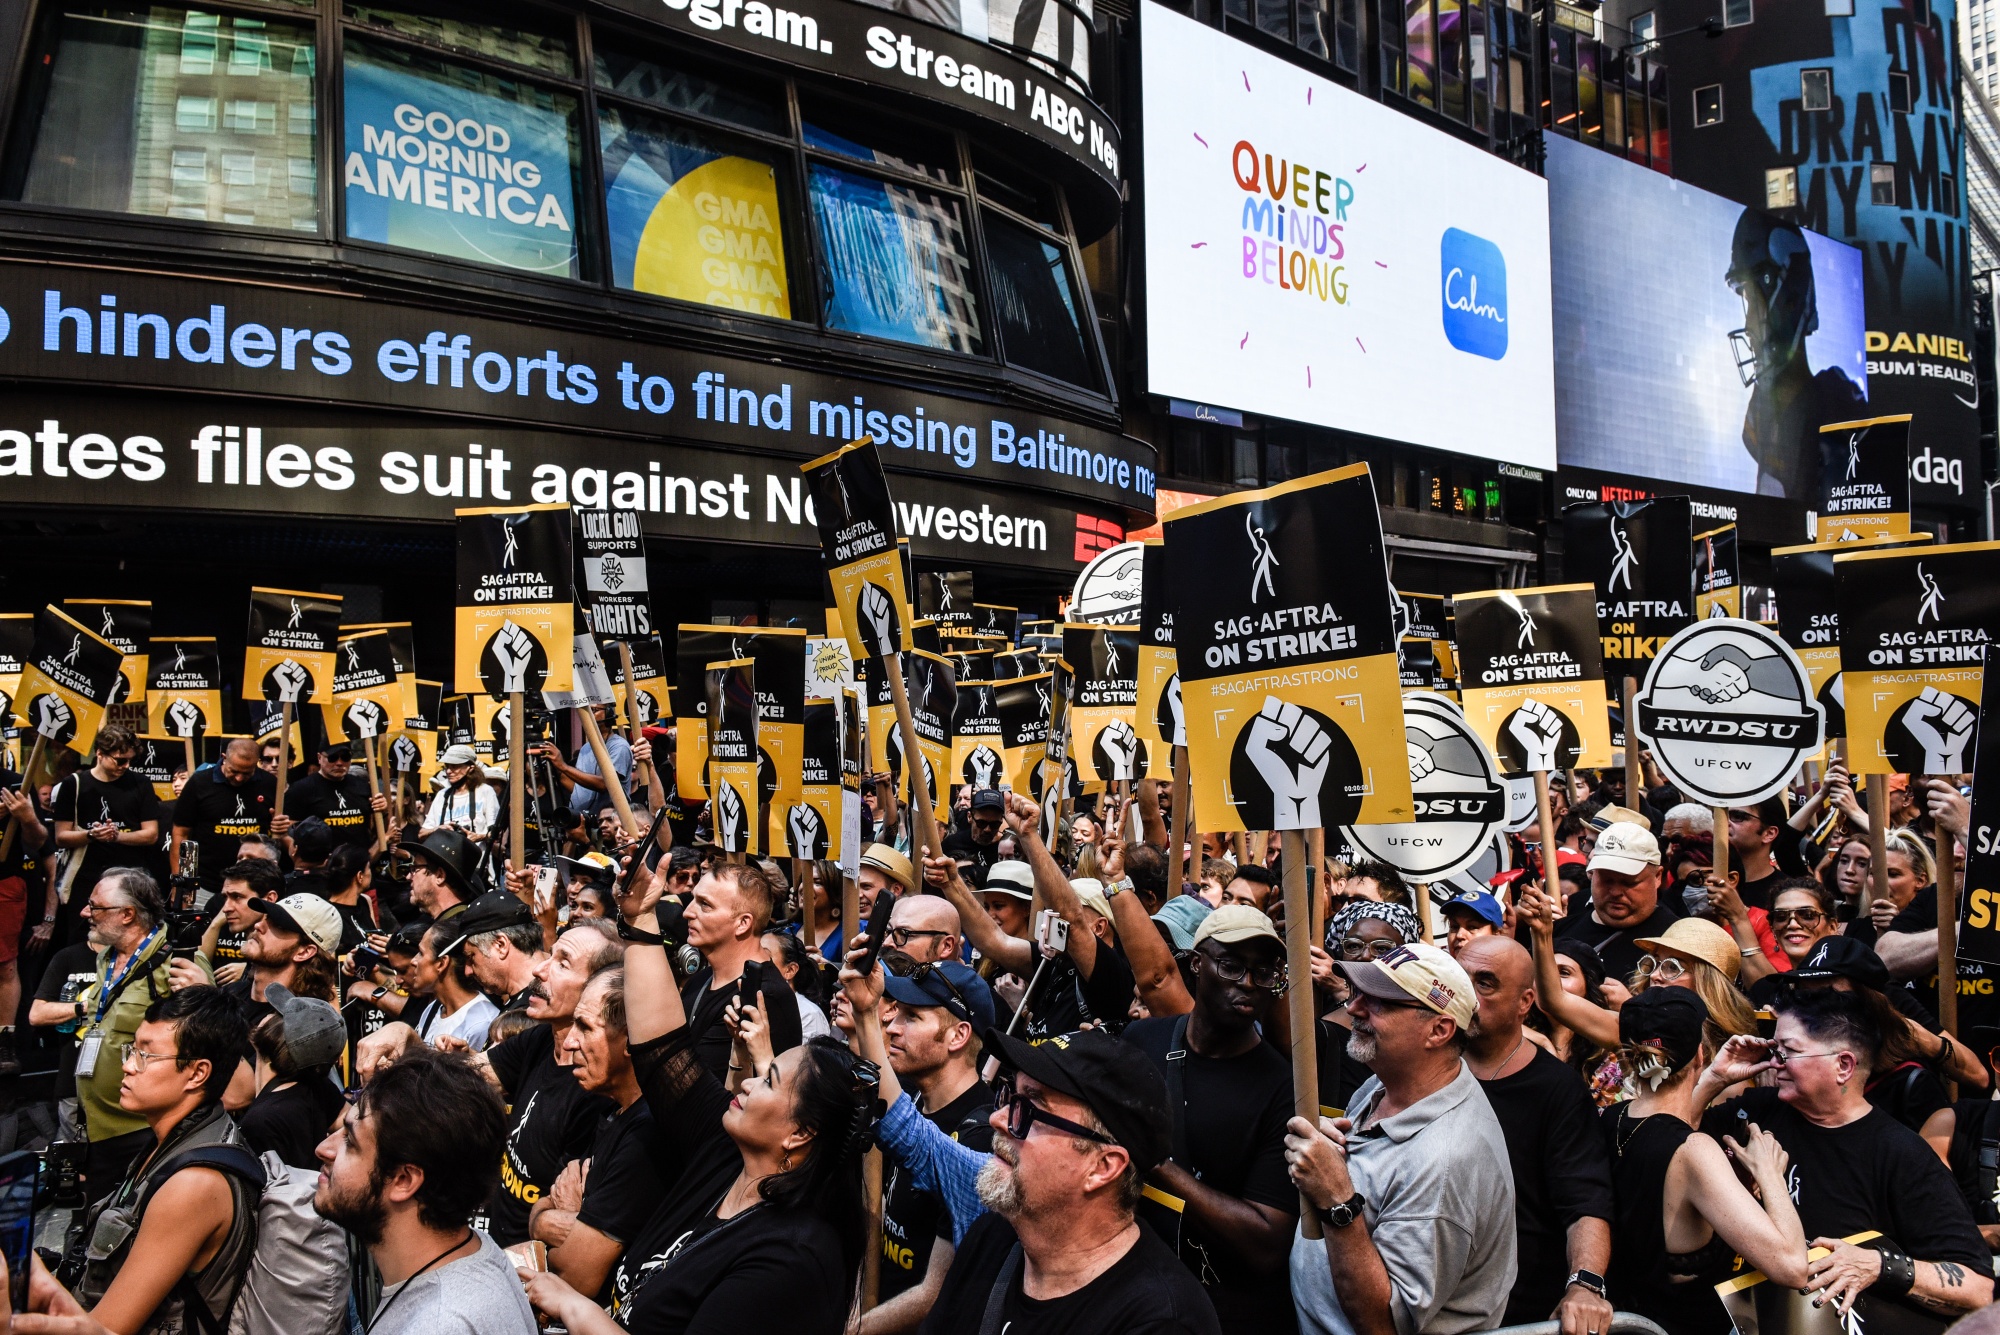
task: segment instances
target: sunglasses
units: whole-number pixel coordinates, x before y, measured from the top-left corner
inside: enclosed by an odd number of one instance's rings
[[[1767,914],[1769,924],[1775,928],[1782,928],[1794,922],[1806,927],[1814,927],[1826,921],[1826,915],[1819,909],[1795,909],[1791,910],[1772,910]]]
[[[1226,982],[1239,983],[1248,980],[1253,988],[1265,990],[1283,990],[1288,978],[1286,966],[1280,963],[1252,967],[1233,956],[1197,952],[1205,957],[1209,969]]]
[[[917,965],[907,977],[920,986],[924,986],[930,978],[934,978],[943,985],[951,998],[944,1007],[958,1018],[971,1022],[972,1016],[969,1002],[962,992],[934,962],[927,962]]]
[[[1017,1141],[1026,1139],[1036,1124],[1041,1124],[1096,1143],[1110,1145],[1118,1143],[1110,1137],[1049,1112],[1022,1096],[1010,1082],[998,1085],[994,1091],[995,1109],[1006,1114],[1006,1129],[1009,1136]]]

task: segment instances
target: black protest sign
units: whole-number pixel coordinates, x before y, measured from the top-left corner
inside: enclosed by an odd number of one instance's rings
[[[643,728],[671,715],[665,656],[660,637],[655,634],[624,642],[632,660],[633,694],[638,712],[637,725]],[[617,692],[617,709],[620,726],[631,727],[635,721],[627,717],[627,697],[622,656],[616,648],[607,648],[603,656],[610,679]]]
[[[1910,534],[1774,548],[1771,554],[1777,632],[1806,668],[1816,699],[1825,712],[1827,737],[1834,738],[1847,736],[1840,662],[1840,627],[1834,557],[1843,552],[1931,542],[1929,534]]]
[[[409,622],[385,622],[346,625],[342,629],[342,636],[362,631],[379,630],[385,632],[389,651],[401,693],[399,716],[405,719],[421,714],[418,694],[413,624]]]
[[[917,578],[918,599],[917,616],[933,619],[941,629],[947,632],[961,631],[976,633],[978,627],[976,606],[973,599],[973,572],[967,571],[920,572]]]
[[[975,628],[982,635],[997,635],[1012,643],[1015,632],[1019,609],[1015,606],[981,603],[975,603]]]
[[[1185,727],[1174,637],[1174,612],[1169,600],[1163,540],[1152,540],[1144,543],[1135,706],[1131,722],[1148,762],[1140,776],[1164,782],[1172,781],[1172,747],[1185,745]]]
[[[433,732],[442,729],[443,702],[443,687],[441,682],[418,678],[416,685],[417,708],[415,713],[405,719],[404,725],[407,730]]]
[[[1900,415],[1826,425],[1820,428],[1823,481],[1816,538],[1823,543],[1902,534],[1910,532],[1911,484],[1908,452],[1911,414]]]
[[[951,819],[951,786],[947,772],[952,752],[952,723],[957,707],[957,684],[948,658],[918,649],[904,659],[904,673],[914,727],[921,755],[921,778],[931,798],[934,818],[942,825]],[[901,730],[891,722],[889,738],[892,770],[898,765],[902,749]],[[916,770],[903,764],[905,800],[917,801]]]
[[[476,739],[476,719],[470,695],[459,694],[441,698],[438,719],[446,746],[464,745],[473,746]]]
[[[150,601],[87,599],[63,599],[62,605],[68,614],[96,630],[98,636],[119,648],[125,659],[122,669],[123,684],[113,704],[144,704],[148,677],[148,647],[152,626],[152,605]]]
[[[671,697],[675,711],[676,738],[675,775],[677,792],[685,799],[702,800],[709,796],[706,779],[708,760],[708,698],[706,665],[712,661],[744,657],[732,649],[732,636],[742,634],[729,628],[698,624],[680,624],[676,636],[674,688]]]
[[[1004,770],[1002,727],[993,682],[983,677],[970,679],[960,677],[957,681],[956,706],[952,724],[950,782],[954,785],[969,785],[976,790],[1000,788]]]
[[[575,626],[572,526],[567,504],[457,509],[455,687],[462,692],[482,692],[497,700],[515,692],[570,691],[572,687]]]
[[[754,633],[731,637],[731,658],[748,658],[753,664],[758,703],[757,752],[757,791],[760,799],[770,804],[774,818],[782,818],[785,809],[799,798],[802,779],[803,728],[806,699],[806,664],[809,635],[803,628],[764,628]],[[761,847],[775,848],[775,842],[764,841]]]
[[[1465,717],[1510,777],[1574,766],[1603,767],[1612,762],[1594,587],[1585,584],[1459,594],[1454,598],[1457,657]]]
[[[1777,634],[1755,623],[1731,618],[1698,622],[1674,636],[1655,658],[1636,697],[1636,731],[1670,781],[1694,801],[1716,808],[1753,804],[1780,793],[1806,757],[1818,751],[1824,740],[1824,709],[1816,702],[1808,671]]]
[[[823,562],[845,636],[856,661],[911,649],[909,593],[905,552],[898,544],[894,510],[875,444],[864,438],[801,467],[811,493],[821,544]]]
[[[1070,718],[1070,754],[1076,757],[1088,791],[1099,791],[1101,783],[1146,777],[1148,760],[1132,722],[1137,702],[1138,627],[1070,622],[1064,626],[1064,658],[1074,669]]]
[[[32,651],[33,635],[33,613],[0,613],[0,728],[9,727],[16,716],[13,707],[21,672]]]
[[[1368,857],[1390,863],[1412,881],[1428,883],[1444,880],[1479,863],[1508,816],[1508,797],[1496,761],[1455,704],[1441,696],[1419,693],[1404,698],[1404,723],[1416,816],[1410,823],[1344,826],[1341,833]]]
[[[583,510],[577,512],[576,558],[577,562],[576,594],[587,626],[598,638],[637,641],[653,634],[648,596],[649,584],[640,512],[631,510]]]
[[[1000,723],[1004,762],[1004,786],[1026,795],[1040,791],[1040,769],[1046,754],[1050,713],[1052,708],[1050,675],[1043,673],[996,681],[992,686],[995,707]]]
[[[2000,685],[1995,682],[1993,654],[1989,647],[1981,689],[1981,719],[1973,752],[1971,810],[1957,943],[1958,956],[2000,967],[2000,721]],[[1996,706],[1993,716],[1983,712],[1987,703]]]
[[[2000,634],[2000,542],[1845,551],[1834,556],[1850,769],[1854,773],[1958,774],[1965,771],[1981,694],[1986,645]]]
[[[1694,618],[1694,598],[1690,554],[1693,537],[1691,501],[1685,496],[1626,502],[1592,502],[1567,506],[1563,509],[1565,574],[1570,581],[1586,581],[1595,586],[1602,661],[1607,671],[1620,675],[1637,675],[1664,642]]]
[[[1437,658],[1437,641],[1425,639],[1404,638],[1399,645],[1399,678],[1404,691],[1435,689],[1439,683],[1439,672]]]
[[[1353,465],[1267,489],[1238,493],[1174,511],[1162,524],[1196,811],[1207,830],[1293,830],[1412,820],[1393,607],[1375,489],[1366,465]]]
[[[1697,620],[1741,616],[1743,592],[1738,552],[1738,529],[1733,523],[1696,535],[1693,541],[1693,554]]]
[[[245,700],[279,705],[290,703],[297,707],[328,699],[333,688],[334,652],[340,629],[342,603],[340,596],[288,590],[253,587],[251,591],[242,695]]]
[[[336,651],[332,699],[321,706],[327,737],[366,742],[399,729],[404,709],[404,694],[397,669],[399,665],[387,630],[370,629],[343,636]]]
[[[713,826],[716,843],[729,853],[761,853],[758,843],[758,711],[752,659],[742,658],[712,662],[706,665],[704,686],[708,709],[708,789],[713,795]]]
[[[841,857],[842,812],[843,706],[838,699],[808,699],[805,704],[802,737],[802,780],[800,794],[785,814],[784,842],[790,857],[812,860]]]
[[[200,738],[223,727],[219,656],[215,637],[152,638],[149,642],[147,691],[148,729],[152,735],[179,739]]]
[[[29,656],[23,664],[16,694],[15,712],[46,741],[88,755],[107,708],[122,687],[121,667],[124,657],[120,650],[78,621],[51,605],[36,613]]]

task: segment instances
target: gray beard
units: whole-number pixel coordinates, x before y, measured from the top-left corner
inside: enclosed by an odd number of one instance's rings
[[[986,1208],[1006,1218],[1017,1218],[1023,1212],[1024,1202],[1018,1179],[1019,1178],[995,1157],[981,1168],[976,1181],[977,1192],[982,1203]]]
[[[1365,1035],[1357,1029],[1351,1032],[1346,1044],[1347,1054],[1359,1063],[1372,1066],[1379,1054],[1376,1038],[1371,1034]]]

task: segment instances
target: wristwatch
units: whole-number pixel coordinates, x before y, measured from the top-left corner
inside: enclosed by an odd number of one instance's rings
[[[1357,1191],[1351,1198],[1317,1209],[1324,1224],[1336,1229],[1344,1229],[1361,1217],[1366,1204],[1364,1195]]]
[[[389,989],[385,986],[377,986],[371,994],[371,1001],[378,1001],[388,994]]]
[[[665,939],[663,934],[643,931],[621,917],[617,922],[616,931],[620,939],[629,942],[652,945],[665,945]]]
[[[1607,1283],[1603,1277],[1586,1269],[1579,1268],[1568,1276],[1564,1287],[1581,1286],[1591,1291],[1601,1298],[1607,1297]]]
[[[1133,887],[1129,879],[1122,879],[1105,883],[1104,890],[1107,899],[1129,890]]]

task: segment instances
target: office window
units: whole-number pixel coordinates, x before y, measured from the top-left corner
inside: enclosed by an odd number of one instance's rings
[[[1722,11],[1722,19],[1725,27],[1732,27],[1748,25],[1754,21],[1754,0],[1723,0]]]
[[[961,201],[949,196],[815,163],[810,170],[809,187],[824,278],[824,317],[828,327],[956,352],[979,353],[984,349]]]
[[[1693,93],[1694,123],[1697,128],[1721,124],[1724,118],[1721,87],[1718,83],[1695,89]]]
[[[1833,102],[1832,81],[1832,72],[1830,68],[1807,68],[1800,71],[1800,92],[1803,111],[1817,112],[1830,110]]]
[[[1797,206],[1797,167],[1788,166],[1765,170],[1765,200],[1764,207],[1768,210],[1786,209]]]
[[[53,26],[54,41],[35,61],[41,101],[20,196],[24,201],[74,208],[255,226],[318,230],[317,192],[295,193],[285,154],[244,152],[244,138],[274,135],[279,121],[314,124],[314,47],[310,26],[182,9],[95,6],[62,13]],[[310,163],[314,147],[310,134],[294,147]]]
[[[1088,388],[1097,388],[1097,361],[1084,324],[1083,308],[1067,248],[1037,231],[987,209],[981,214],[990,269],[994,319],[1008,363]]]
[[[783,85],[759,80],[730,69],[724,79],[715,79],[664,59],[629,54],[612,44],[610,32],[601,34],[593,56],[597,87],[674,111],[725,121],[773,134],[790,136],[790,127]]]
[[[1888,95],[1889,111],[1898,114],[1909,114],[1912,109],[1909,74],[1892,71],[1888,76]]]
[[[569,77],[576,72],[571,38],[559,33],[538,33],[511,26],[504,27],[465,18],[413,13],[385,6],[350,2],[344,6],[345,18],[383,33],[515,64],[547,74]]]
[[[1895,165],[1891,163],[1878,162],[1870,164],[1870,204],[1894,207],[1897,203],[1897,179]]]
[[[1657,17],[1654,12],[1648,11],[1632,17],[1630,28],[1630,35],[1634,51],[1642,55],[1654,40],[1657,33]]]

